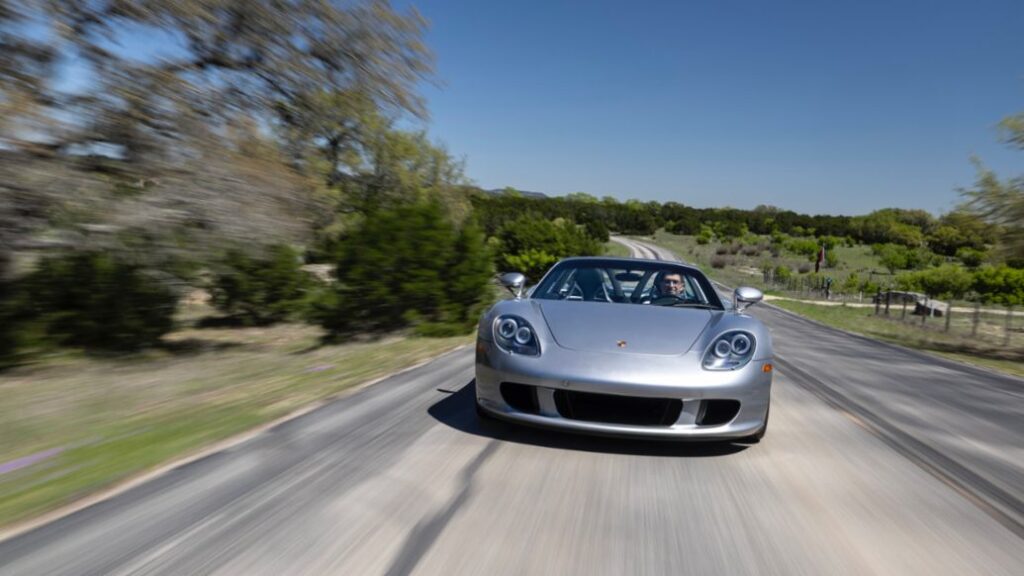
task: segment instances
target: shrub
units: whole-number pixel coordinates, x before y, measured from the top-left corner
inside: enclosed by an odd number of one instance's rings
[[[752,257],[757,256],[762,252],[762,248],[759,246],[746,246],[740,251],[743,255]]]
[[[537,281],[553,263],[564,257],[601,254],[603,246],[570,221],[553,222],[537,216],[526,214],[505,224],[496,234],[501,244],[496,260],[497,267],[503,271],[520,271],[533,281]]]
[[[736,255],[740,250],[740,245],[735,243],[732,243],[728,245],[727,249],[729,254],[732,255]]]
[[[705,245],[711,242],[713,236],[713,232],[712,228],[705,224],[702,224],[700,230],[699,234],[697,235],[696,240],[699,245]]]
[[[950,265],[943,266],[899,275],[896,279],[897,286],[905,290],[920,291],[931,297],[948,298],[961,298],[972,286],[974,278],[970,272],[958,266]]]
[[[819,250],[819,245],[814,239],[806,238],[792,238],[785,243],[785,248],[793,253],[811,258],[815,258]]]
[[[726,255],[728,252],[728,247],[724,245],[720,245],[715,248],[715,254],[718,255]]]
[[[381,332],[414,325],[420,333],[436,335],[470,331],[477,314],[488,301],[488,282],[492,273],[491,259],[480,231],[472,222],[457,230],[446,218],[439,204],[429,202],[404,205],[369,213],[364,221],[339,243],[336,286],[326,291],[314,304],[313,318],[334,336],[362,331]]]
[[[861,287],[861,282],[857,273],[855,272],[847,276],[843,282],[841,283],[839,288],[842,292],[849,293],[857,292]]]
[[[774,268],[773,275],[775,282],[782,283],[788,282],[792,276],[792,272],[789,267],[783,265],[779,265]]]
[[[999,266],[984,266],[975,271],[972,286],[973,290],[977,292],[982,302],[1009,305],[1019,305],[1024,304],[1024,270],[1012,268],[1005,265]]]
[[[281,321],[300,312],[305,299],[313,283],[312,277],[301,269],[301,261],[299,253],[284,245],[274,245],[261,256],[252,256],[239,250],[229,250],[211,284],[212,301],[219,310],[239,320],[246,325],[266,325]]]
[[[44,259],[25,281],[33,318],[42,322],[46,334],[61,344],[76,345],[91,349],[132,350],[153,345],[172,328],[177,295],[151,271],[108,254],[93,252],[80,252]]]
[[[805,274],[810,272],[812,268],[811,264],[805,263],[804,263],[799,266],[798,271],[801,274]]]
[[[609,228],[600,220],[589,220],[584,226],[586,233],[592,238],[602,243],[608,242],[610,238]]]
[[[717,269],[721,269],[725,267],[728,263],[728,259],[723,256],[713,256],[710,261],[711,267]]]
[[[967,247],[956,250],[956,257],[966,266],[970,268],[976,268],[984,262],[986,255],[984,251],[974,249]]]
[[[836,251],[826,249],[825,256],[825,266],[829,268],[834,268],[838,265],[839,261],[838,255],[834,252]]]
[[[13,358],[17,348],[17,324],[15,320],[14,297],[15,288],[13,283],[0,281],[0,366],[4,366]]]

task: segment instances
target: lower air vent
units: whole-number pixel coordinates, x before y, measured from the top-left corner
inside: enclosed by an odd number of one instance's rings
[[[555,404],[561,416],[568,419],[605,423],[644,426],[658,426],[665,427],[673,425],[679,418],[682,408],[682,401],[677,399],[635,397],[572,391],[558,390],[554,392]]]
[[[535,387],[522,384],[505,382],[500,384],[500,392],[505,402],[514,409],[523,412],[533,414],[539,414],[539,409]]]
[[[736,400],[703,400],[699,409],[696,421],[697,425],[706,426],[713,426],[726,424],[735,418],[740,408],[740,402]]]

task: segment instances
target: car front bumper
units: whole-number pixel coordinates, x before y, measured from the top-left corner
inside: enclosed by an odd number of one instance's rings
[[[702,369],[700,355],[693,352],[677,356],[589,353],[551,347],[538,357],[514,355],[498,348],[493,342],[478,339],[476,353],[476,397],[478,406],[487,413],[504,420],[530,425],[601,435],[654,437],[670,439],[721,439],[740,438],[756,434],[766,424],[772,379],[769,358],[754,359],[741,369],[730,371],[710,371]],[[619,398],[624,406],[638,399],[659,399],[670,402],[675,411],[668,412],[669,421],[632,423],[614,410]],[[573,397],[598,398],[611,413],[607,419],[598,414],[574,414],[566,399]],[[531,392],[530,402],[509,402],[509,384]],[[739,403],[735,414],[719,412],[717,420],[707,418],[709,406],[734,406],[733,402]]]

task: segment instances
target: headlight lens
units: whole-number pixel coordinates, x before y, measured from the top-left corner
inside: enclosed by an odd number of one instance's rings
[[[505,315],[496,319],[494,323],[494,333],[495,341],[501,349],[518,354],[536,356],[541,353],[535,332],[530,324],[525,320],[517,316]]]
[[[703,361],[703,368],[710,370],[735,370],[743,367],[752,359],[755,347],[755,340],[752,334],[740,331],[731,331],[721,335],[714,341],[705,354]]]

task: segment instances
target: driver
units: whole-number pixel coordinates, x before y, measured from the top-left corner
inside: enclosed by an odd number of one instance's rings
[[[670,271],[663,274],[658,283],[658,292],[660,296],[674,296],[679,297],[682,295],[684,286],[682,276],[679,272]]]
[[[684,298],[684,284],[681,272],[669,270],[659,273],[652,288],[649,295],[643,299],[642,303],[650,303],[659,299],[669,297]]]

